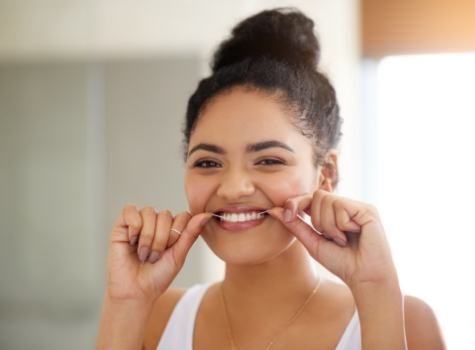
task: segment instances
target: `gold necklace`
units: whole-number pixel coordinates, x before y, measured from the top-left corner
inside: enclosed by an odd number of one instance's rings
[[[275,342],[278,336],[282,335],[284,331],[286,331],[300,315],[303,311],[305,307],[318,290],[320,286],[321,282],[321,277],[319,277],[317,284],[310,294],[303,303],[297,310],[287,323],[286,326],[279,331],[271,338],[270,342],[266,346],[265,350],[269,350]],[[224,311],[225,316],[227,325],[228,338],[231,344],[232,350],[237,350],[234,339],[229,318],[229,314],[226,303],[223,290],[223,282],[221,282],[220,287],[221,294]]]

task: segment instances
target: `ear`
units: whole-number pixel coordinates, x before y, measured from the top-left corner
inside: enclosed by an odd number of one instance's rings
[[[318,188],[326,191],[331,192],[335,189],[337,185],[339,180],[338,167],[338,152],[332,149],[326,154],[325,158],[324,163],[320,168],[319,184]]]

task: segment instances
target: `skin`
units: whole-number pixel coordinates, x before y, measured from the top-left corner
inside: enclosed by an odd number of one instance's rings
[[[312,149],[309,141],[290,125],[288,117],[276,103],[255,93],[235,92],[222,99],[218,99],[204,111],[190,140],[189,150],[202,143],[219,145],[227,154],[220,154],[200,149],[190,155],[186,163],[185,188],[191,213],[214,212],[221,207],[234,204],[248,204],[267,209],[277,206],[283,206],[288,198],[300,194],[311,192],[317,183],[318,173],[311,163]],[[206,227],[202,236],[214,253],[227,263],[228,268],[238,268],[242,265],[256,265],[267,262],[278,257],[297,240],[276,220],[269,220],[243,236],[220,229],[213,219]],[[292,148],[293,152],[277,147],[270,148],[257,152],[245,152],[246,145],[267,140],[277,140]],[[208,168],[195,167],[197,161],[208,161]]]
[[[111,235],[108,265],[108,282],[96,348],[132,349],[155,348],[174,306],[184,291],[168,287],[183,266],[187,253],[200,234],[212,251],[226,263],[223,290],[227,301],[232,329],[238,348],[259,349],[284,325],[313,289],[320,278],[311,267],[313,258],[342,280],[345,285],[323,280],[320,288],[293,327],[302,331],[296,334],[290,331],[278,338],[282,349],[297,344],[303,349],[314,345],[314,339],[322,339],[321,348],[334,348],[356,306],[359,314],[362,332],[363,349],[405,349],[444,349],[444,343],[434,315],[426,304],[415,298],[403,298],[391,254],[377,210],[370,205],[332,194],[338,158],[335,151],[328,152],[325,159],[334,166],[315,168],[312,163],[313,148],[309,141],[292,124],[288,112],[271,97],[255,90],[236,88],[213,99],[201,114],[189,141],[189,151],[204,143],[218,146],[223,152],[199,149],[189,155],[186,163],[185,186],[190,211],[173,216],[169,211],[156,212],[152,207],[140,209],[128,204],[119,216]],[[223,320],[215,316],[223,312],[220,302],[219,285],[215,283],[206,293],[197,317],[194,339],[195,349],[230,347]],[[246,204],[271,209],[270,214],[261,225],[236,234],[222,229],[210,214],[219,208],[236,204]],[[246,146],[268,140],[276,140],[290,147],[292,151],[272,146],[256,152],[247,152]],[[310,216],[312,227],[297,217],[304,213]],[[183,231],[180,236],[172,232],[171,227]],[[215,337],[205,336],[214,331]]]

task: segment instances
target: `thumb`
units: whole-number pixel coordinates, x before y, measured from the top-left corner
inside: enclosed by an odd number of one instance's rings
[[[298,217],[289,222],[284,221],[284,208],[279,207],[275,207],[267,211],[270,215],[281,222],[291,233],[295,235],[300,242],[304,245],[314,259],[325,265],[322,259],[322,253],[325,255],[330,255],[340,248],[335,243],[323,237],[311,226]]]
[[[204,227],[207,222],[212,218],[213,214],[211,213],[199,213],[201,214],[194,215],[188,222],[185,228],[181,234],[178,239],[171,248],[176,264],[180,269],[183,265],[187,255],[191,247],[197,239]]]

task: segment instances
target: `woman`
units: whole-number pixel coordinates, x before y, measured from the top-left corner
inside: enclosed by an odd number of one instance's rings
[[[108,264],[108,281],[97,345],[101,349],[223,349],[444,349],[444,343],[433,312],[422,300],[402,296],[396,271],[378,213],[373,206],[331,194],[338,182],[338,156],[336,149],[339,140],[341,121],[334,90],[325,76],[318,71],[319,45],[313,31],[313,21],[297,10],[277,9],[262,12],[239,23],[232,31],[232,36],[221,44],[214,55],[211,76],[202,80],[189,101],[184,132],[186,169],[185,186],[190,211],[173,216],[168,210],[157,212],[151,206],[139,209],[132,205],[125,206],[111,234]],[[227,264],[223,281],[213,284],[198,284],[187,290],[168,288],[185,262],[187,253],[200,234],[214,253]],[[313,269],[311,258],[317,261],[342,280],[344,284],[322,279]]]

